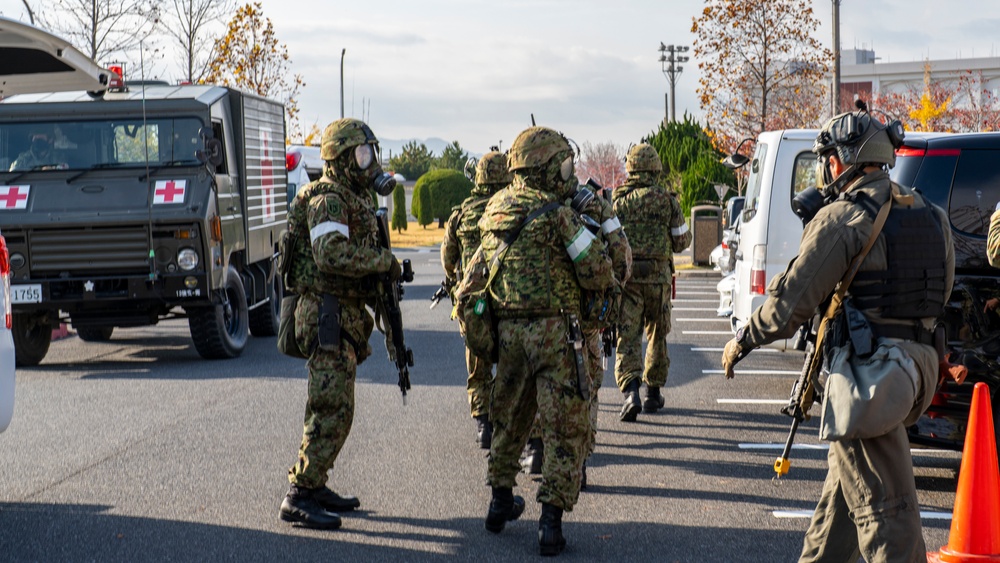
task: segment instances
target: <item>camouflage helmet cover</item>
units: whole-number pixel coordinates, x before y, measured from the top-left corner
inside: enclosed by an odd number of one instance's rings
[[[493,150],[482,156],[478,161],[475,172],[475,183],[480,186],[491,184],[508,184],[512,181],[512,176],[508,168],[507,161],[507,156],[499,151]]]
[[[563,153],[572,153],[573,151],[568,141],[561,133],[545,127],[533,126],[523,131],[516,137],[508,151],[508,168],[512,171],[528,168],[535,168],[543,166],[555,157]]]
[[[325,128],[321,140],[321,158],[326,161],[332,161],[349,148],[367,143],[377,144],[377,139],[369,127],[362,121],[351,118],[342,118],[331,123]]]
[[[661,159],[655,148],[645,142],[632,146],[628,153],[626,159],[626,171],[630,173],[644,171],[662,172],[663,168]]]

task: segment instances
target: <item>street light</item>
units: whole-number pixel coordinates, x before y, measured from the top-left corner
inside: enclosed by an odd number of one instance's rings
[[[677,77],[682,73],[683,67],[677,63],[689,62],[689,57],[677,54],[687,52],[690,48],[687,46],[665,45],[661,42],[658,50],[661,54],[659,60],[661,62],[662,70],[669,83],[670,87],[669,99],[670,105],[670,121],[676,121],[675,100],[675,88]]]
[[[343,79],[344,61],[344,57],[346,53],[346,48],[343,48],[342,51],[340,69],[340,117],[343,118],[344,116],[344,98]]]

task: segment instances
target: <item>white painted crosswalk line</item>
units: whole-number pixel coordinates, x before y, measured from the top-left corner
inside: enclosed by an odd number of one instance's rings
[[[681,331],[683,334],[700,335],[727,335],[732,336],[733,334],[732,330],[728,331],[690,331],[684,330],[686,331]]]
[[[724,351],[724,348],[700,347],[692,347],[690,351],[697,352],[718,352],[720,353]],[[781,353],[781,351],[776,349],[768,348],[758,348],[754,350],[754,354],[761,353]]]
[[[671,309],[674,311],[682,311],[703,312],[716,312],[718,309],[710,308],[687,308],[675,307]],[[728,320],[727,318],[722,320]]]
[[[757,404],[780,405],[788,404],[789,400],[767,399],[731,399],[721,398],[716,400],[718,404]]]
[[[741,374],[756,375],[798,375],[802,372],[798,370],[760,370],[746,369],[742,370],[738,369],[734,371],[737,375]],[[701,372],[706,375],[717,374],[724,374],[725,370],[706,369]]]
[[[814,511],[800,510],[775,510],[771,512],[775,518],[786,519],[811,519],[813,515]],[[952,520],[952,513],[930,511],[920,511],[921,519],[930,520]]]
[[[677,318],[672,320],[675,322],[715,322],[730,323],[729,318]]]

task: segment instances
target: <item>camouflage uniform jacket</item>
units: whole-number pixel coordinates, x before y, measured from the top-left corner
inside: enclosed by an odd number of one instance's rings
[[[987,255],[990,265],[994,267],[1000,267],[1000,210],[993,212],[991,217],[987,241]]]
[[[616,279],[619,285],[623,285],[631,278],[633,257],[632,250],[624,229],[615,212],[612,204],[603,198],[599,193],[584,210],[585,214],[601,224],[601,235],[607,246],[608,252],[611,258]],[[590,189],[585,186],[579,189]]]
[[[748,323],[745,343],[755,347],[792,336],[799,326],[815,313],[819,305],[831,295],[847,270],[850,263],[868,241],[875,222],[860,205],[844,199],[840,199],[823,207],[805,227],[800,243],[798,256],[791,261],[785,271],[772,279],[767,289],[769,297],[752,315]],[[849,185],[848,191],[864,193],[880,206],[890,197],[890,180],[885,172],[871,172]],[[945,241],[945,303],[950,295],[954,279],[954,250],[947,216],[943,210],[933,206],[940,218]],[[887,267],[888,259],[884,232],[879,234],[879,238],[861,264],[859,271],[884,271]],[[910,321],[881,318],[879,309],[865,309],[861,312],[873,323],[905,323]],[[914,206],[933,205],[916,194]],[[921,319],[925,329],[933,328],[934,319]],[[908,188],[900,186],[902,194],[915,194]]]
[[[388,271],[392,258],[391,253],[379,246],[376,220],[367,194],[359,195],[344,184],[341,179],[325,174],[322,178],[301,188],[292,203],[289,215],[289,230],[295,240],[290,273],[285,285],[298,293],[330,293],[342,298],[368,298],[375,290],[360,279],[375,273]]]
[[[606,252],[605,244],[589,232],[577,214],[568,206],[561,206],[538,217],[525,228],[506,252],[491,287],[491,294],[500,318],[536,317],[553,316],[565,313],[580,314],[581,289],[602,290],[614,283],[612,263]],[[510,186],[499,191],[491,198],[479,223],[482,234],[482,248],[487,259],[491,259],[505,237],[523,223],[530,213],[557,199],[553,194],[527,186],[521,178],[516,178]]]
[[[634,260],[632,278],[633,283],[670,283],[672,275],[670,264],[674,253],[683,251],[691,244],[691,236],[679,203],[667,189],[654,183],[652,174],[639,173],[630,175],[626,183],[612,191],[614,210],[629,236],[629,242]]]
[[[477,189],[459,205],[454,208],[446,223],[444,239],[441,246],[441,255],[442,265],[449,281],[456,283],[460,280],[462,272],[471,259],[481,241],[481,236],[478,225],[479,220],[491,195],[484,190]]]

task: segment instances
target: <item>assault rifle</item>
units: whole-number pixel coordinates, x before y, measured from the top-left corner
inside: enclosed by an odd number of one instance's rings
[[[455,283],[446,278],[441,283],[438,289],[431,297],[431,302],[430,309],[434,309],[444,297],[449,297],[454,304],[454,298],[452,293]]]
[[[413,282],[414,276],[410,260],[404,259],[401,265],[402,274],[398,280],[392,280],[386,272],[375,276],[377,290],[376,303],[376,320],[380,329],[386,336],[386,345],[390,360],[395,362],[399,373],[398,384],[405,404],[407,391],[411,388],[408,368],[414,366],[412,350],[405,345],[404,338],[400,300],[404,292],[402,282]],[[379,242],[381,247],[391,251],[389,232],[388,210],[383,207],[376,211]]]
[[[788,405],[781,409],[782,413],[792,418],[790,430],[781,455],[774,461],[774,469],[777,479],[788,473],[790,466],[790,453],[799,424],[809,417],[808,412],[816,399],[816,392],[814,385],[816,373],[820,366],[820,353],[815,349],[816,341],[815,336],[811,330],[811,323],[807,323],[801,330],[805,330],[806,340],[806,354],[801,372],[792,388]]]

